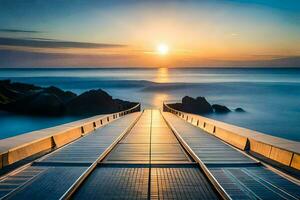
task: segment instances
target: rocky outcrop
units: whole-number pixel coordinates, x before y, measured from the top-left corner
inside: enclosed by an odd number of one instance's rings
[[[72,99],[66,106],[67,110],[66,112],[69,114],[74,115],[79,115],[82,113],[96,114],[101,113],[107,113],[118,112],[118,111],[127,109],[137,104],[133,103],[124,101],[117,99],[113,99],[109,94],[104,91],[100,89],[97,90],[92,90],[85,92],[77,97]]]
[[[194,98],[187,96],[186,96],[182,98],[182,102],[180,103],[169,104],[169,106],[175,109],[190,113],[199,114],[221,113],[228,113],[232,111],[227,107],[223,105],[215,104],[211,105],[205,98],[206,97],[200,97]],[[237,112],[245,112],[242,108],[238,108],[234,110]]]
[[[42,115],[62,115],[64,112],[64,104],[62,100],[57,96],[53,94],[45,92],[38,92],[38,93],[26,96],[27,97],[21,98],[11,103],[4,105],[3,106],[4,110],[6,110],[12,112],[27,114]]]
[[[33,84],[14,83],[13,83],[9,80],[0,80],[0,104],[5,104],[13,102],[37,91],[41,89],[40,87],[32,85]]]
[[[188,96],[185,96],[182,100],[182,108],[188,112],[193,112],[201,114],[205,113],[209,113],[213,112],[212,106],[210,105],[204,97],[198,97],[195,99]]]
[[[214,104],[213,103],[212,107],[215,113],[226,113],[231,112],[231,110],[225,106],[224,105]]]
[[[101,89],[88,91],[78,96],[76,94],[69,91],[65,91],[53,86],[45,88],[29,84],[17,83],[13,83],[9,80],[0,81],[0,109],[6,111],[34,115],[43,115],[47,116],[51,115],[91,115],[117,112],[132,107],[138,103],[123,101],[118,99],[114,99],[107,93]]]
[[[242,108],[237,108],[236,107],[235,112],[247,112]]]
[[[204,98],[206,97],[200,97],[194,98],[187,96],[186,96],[182,98],[182,103],[180,103],[170,104],[171,107],[178,110],[182,110],[182,111],[191,113],[202,114],[212,113],[213,111],[213,109],[209,102]]]
[[[69,91],[64,91],[56,87],[52,86],[51,86],[47,88],[46,88],[43,90],[44,92],[52,94],[58,96],[62,101],[66,103],[67,102],[76,97],[77,95]]]

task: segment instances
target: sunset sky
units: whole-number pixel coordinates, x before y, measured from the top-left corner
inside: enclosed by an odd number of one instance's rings
[[[249,66],[264,67],[300,67],[300,0],[226,0],[194,1],[190,0],[166,1],[113,0],[107,1],[85,0],[0,0],[0,67],[95,67],[216,67],[245,67]],[[168,53],[162,53],[157,50],[161,44],[168,46]]]

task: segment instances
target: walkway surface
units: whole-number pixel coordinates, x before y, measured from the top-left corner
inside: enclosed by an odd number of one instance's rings
[[[138,118],[139,113],[133,113],[116,120],[90,134],[60,149],[38,161],[37,161],[32,165],[17,173],[11,175],[0,181],[0,198],[8,194],[7,199],[59,199],[71,186],[100,155],[122,134],[131,123]]]
[[[300,199],[300,186],[275,173],[249,157],[240,151],[223,142],[223,141],[210,134],[205,132],[198,128],[186,122],[180,118],[170,113],[162,113],[170,125],[178,134],[189,147],[192,151],[205,165],[223,188],[232,199]]]
[[[226,199],[300,199],[300,186],[294,183],[265,167],[242,152],[172,114],[166,113],[161,114],[160,110],[145,110],[142,112],[130,114],[118,119],[75,141],[41,158],[30,165],[23,167],[0,179],[0,199],[63,199],[67,197],[74,199],[218,199],[222,198],[216,190],[221,188],[228,195]],[[210,175],[214,176],[213,184]]]
[[[173,133],[164,120],[159,110],[145,110],[138,121],[128,134],[120,141],[109,155],[105,158],[103,162],[89,177],[86,181],[73,196],[74,199],[218,199],[217,195],[207,179],[201,172],[199,168],[191,159],[181,146]]]

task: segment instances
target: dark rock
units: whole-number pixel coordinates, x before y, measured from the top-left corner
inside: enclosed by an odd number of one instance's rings
[[[235,112],[247,112],[242,108],[237,108],[236,107]]]
[[[35,93],[41,88],[30,84],[17,83],[13,83],[9,80],[0,80],[0,109],[9,111],[12,110],[17,110],[17,108],[14,108],[12,104],[17,101]]]
[[[119,111],[124,110],[130,109],[131,108],[137,105],[139,103],[135,102],[131,102],[118,99],[114,99],[114,100],[118,105]]]
[[[9,103],[9,98],[8,98],[4,95],[0,93],[0,104],[5,104]]]
[[[31,113],[41,115],[62,115],[64,112],[64,104],[61,100],[60,98],[53,94],[44,92],[42,92],[38,94],[34,98],[27,103],[26,113]]]
[[[21,83],[13,83],[9,80],[0,80],[0,104],[7,104],[13,102],[14,102],[29,95],[31,95],[41,90],[42,88],[31,84]]]
[[[12,83],[8,80],[0,81],[0,110],[3,110],[11,112],[22,113],[32,115],[43,115],[47,116],[52,115],[92,115],[116,112],[130,108],[136,105],[137,103],[125,101],[118,99],[114,99],[107,93],[101,89],[88,91],[78,96],[71,92],[62,90],[53,86],[45,88],[29,84],[17,83]]]
[[[22,83],[14,82],[10,84],[11,88],[20,92],[26,93],[30,91],[36,91],[42,89],[42,87],[36,86],[37,85]]]
[[[52,86],[49,87],[44,89],[43,91],[48,93],[53,94],[60,98],[64,103],[66,103],[77,96],[76,94],[69,91],[64,91],[59,88]]]
[[[214,112],[219,113],[226,113],[231,112],[231,110],[225,106],[224,105],[214,104],[213,103],[212,107],[214,111]]]
[[[192,112],[200,114],[210,113],[214,111],[213,110],[211,106],[204,97],[197,97],[196,99],[186,96],[182,99],[182,108],[187,112]]]
[[[14,101],[25,96],[25,95],[19,92],[0,85],[0,94],[2,101],[1,99],[1,103],[9,103]]]
[[[18,83],[13,83],[9,80],[0,81],[0,109],[12,112],[34,115],[62,115],[64,111],[64,101],[74,97],[75,94],[69,92],[65,92],[56,87],[52,87],[44,88],[30,84]]]
[[[10,89],[19,91],[20,92],[28,92],[30,90],[36,90],[41,89],[41,87],[33,85],[33,84],[22,83],[16,82],[11,82],[11,80],[0,80],[0,86],[4,86]]]
[[[174,109],[184,111],[182,104],[183,103],[172,103],[174,104],[169,104],[170,107]]]
[[[25,95],[22,91],[17,88],[14,87],[9,80],[3,80],[5,81],[0,81],[0,91],[1,101],[0,103],[7,103],[15,101],[15,100],[25,96]]]
[[[87,113],[91,115],[91,114],[108,113],[117,112],[129,108],[129,106],[136,105],[136,103],[133,103],[120,100],[114,100],[109,94],[104,91],[100,89],[96,90],[91,90],[86,92],[71,100],[67,105],[67,114],[77,115],[81,115]]]
[[[10,85],[11,84],[11,80],[7,79],[3,80],[0,80],[0,85]]]
[[[186,112],[200,114],[204,114],[213,112],[212,106],[210,105],[204,97],[198,97],[195,99],[191,97],[187,96],[186,96],[182,99],[182,103],[181,104],[175,103],[177,104],[171,104],[171,108],[172,106],[175,110],[176,109],[182,110]]]
[[[47,93],[45,92],[40,92],[35,94],[29,95],[14,102],[8,103],[10,104],[5,105],[6,110],[13,112],[28,114],[37,115],[62,115],[64,111],[64,105],[62,101],[56,95]]]
[[[67,105],[67,113],[70,114],[81,115],[79,114],[88,113],[95,114],[100,113],[104,113],[108,112],[113,111],[113,112],[117,110],[117,104],[113,101],[112,97],[102,90],[100,89],[98,90],[92,90],[85,92],[77,97],[77,98],[72,99]]]
[[[213,112],[218,113],[227,113],[232,111],[227,107],[223,105],[215,104],[211,105],[205,98],[206,97],[198,97],[194,99],[194,98],[188,96],[184,96],[186,97],[182,98],[182,103],[177,103],[169,104],[170,107],[176,109],[176,110],[180,110],[184,112],[187,112],[197,114],[208,114]],[[238,108],[234,110],[237,112],[245,112],[242,108]]]

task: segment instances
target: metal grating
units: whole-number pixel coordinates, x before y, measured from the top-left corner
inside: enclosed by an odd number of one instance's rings
[[[0,181],[0,199],[4,197],[4,196],[20,187],[36,177],[40,174],[45,170],[44,168],[34,167],[28,167],[21,171],[14,174],[9,175]]]
[[[128,199],[147,199],[148,185],[148,180],[149,168],[141,168],[113,167],[98,167],[89,177],[84,184],[78,190],[73,197],[73,199]]]
[[[145,165],[140,165],[130,164],[126,165],[114,164],[108,165],[100,165],[88,178],[84,183],[76,192],[73,197],[73,199],[149,199],[217,199],[219,198],[197,166],[193,165],[154,165],[150,168]],[[151,176],[149,176],[150,169],[151,171]]]
[[[171,130],[167,125],[163,118],[161,114],[158,110],[146,110],[142,115],[139,120],[129,133],[124,137],[109,155],[105,160],[105,162],[114,163],[149,163],[151,158],[151,163],[190,163],[191,161],[182,148],[177,139]],[[151,150],[149,149],[151,144]]]
[[[240,152],[233,148],[229,145],[224,143],[219,139],[190,124],[175,116],[170,114],[166,114],[165,116],[168,121],[176,130],[193,151],[201,160],[203,163],[208,164],[250,164],[256,165],[258,163],[251,159]]]
[[[39,161],[37,161],[33,164],[34,168],[43,170],[43,173],[40,174],[27,182],[8,196],[9,199],[59,199],[71,186],[87,169],[126,129],[138,116],[138,113],[134,114],[131,114],[119,119],[87,136],[80,139],[50,154]],[[12,179],[17,178],[17,174],[12,176]]]
[[[44,162],[51,163],[49,162],[58,163],[93,163],[112,143],[120,136],[123,131],[125,131],[129,124],[130,124],[137,118],[137,114],[131,114],[117,120],[102,128],[97,130],[93,133],[88,135],[61,149],[46,157],[39,162]]]
[[[151,199],[218,199],[218,198],[215,192],[204,176],[200,171],[198,167],[172,168],[155,168],[155,167],[151,169]]]
[[[47,167],[45,171],[38,176],[33,179],[11,194],[7,199],[21,200],[28,199],[34,200],[35,199],[51,200],[60,198],[75,181],[88,167]]]
[[[210,170],[215,177],[217,178],[222,186],[229,194],[233,199],[300,199],[300,187],[275,173],[263,167],[256,167],[234,168],[228,168],[211,168]]]
[[[166,113],[165,116],[168,121],[176,130],[191,149],[208,168],[211,173],[232,199],[300,199],[300,186],[295,184],[287,179],[282,177],[269,169],[266,168],[237,150],[211,135],[173,115]]]

